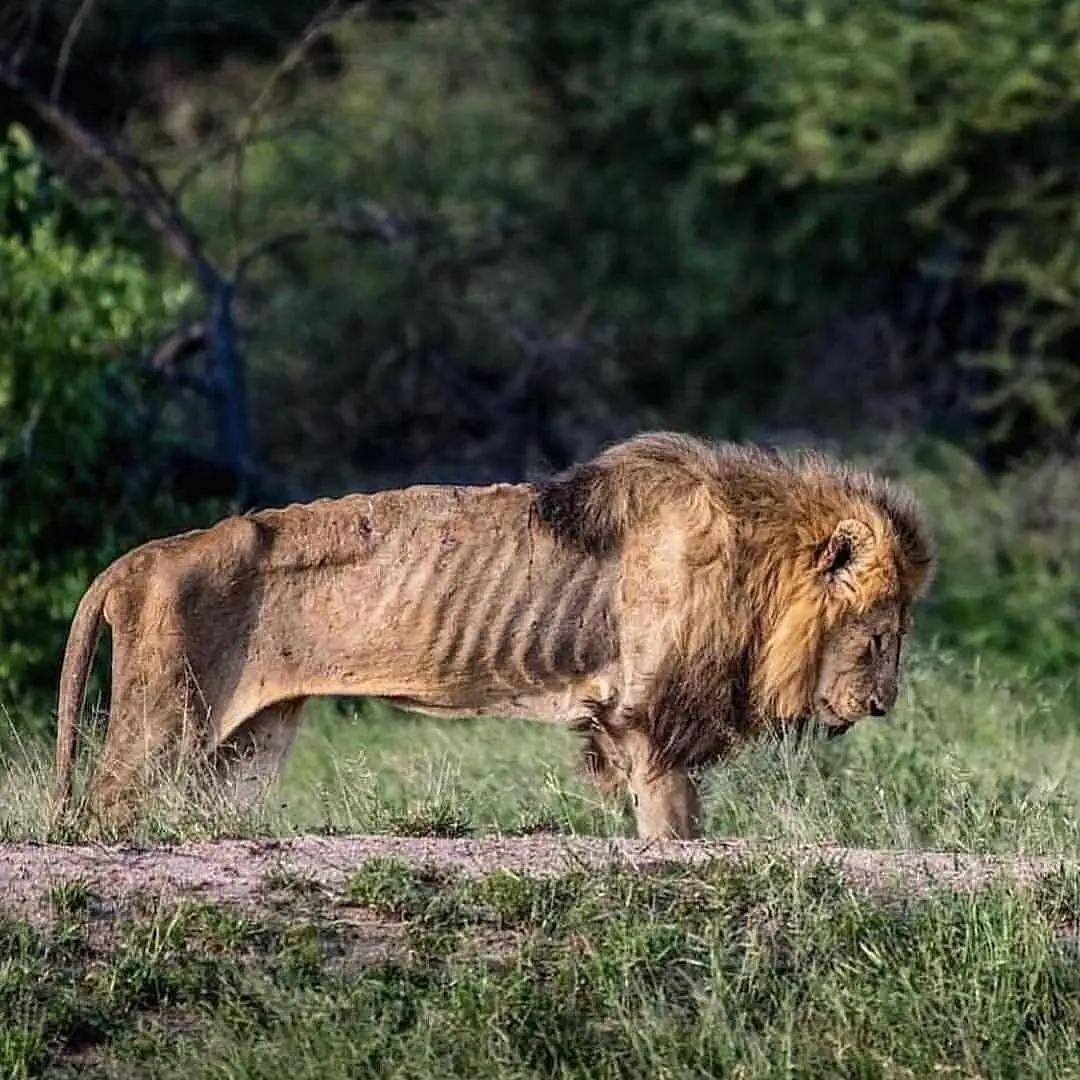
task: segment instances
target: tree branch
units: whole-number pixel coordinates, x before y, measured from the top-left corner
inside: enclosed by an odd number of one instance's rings
[[[163,240],[176,257],[196,274],[200,284],[209,292],[220,282],[221,276],[205,256],[200,244],[152,167],[109,139],[86,128],[79,120],[34,89],[9,63],[0,62],[0,82],[14,92],[66,141],[86,158],[100,167],[125,199]]]
[[[328,6],[314,17],[280,63],[266,80],[240,122],[229,186],[230,218],[233,240],[234,259],[239,259],[243,231],[241,208],[241,197],[247,145],[262,117],[273,90],[281,80],[298,66],[312,45],[326,33],[329,27],[340,15],[340,0],[330,0]]]
[[[155,348],[148,361],[148,365],[154,372],[172,374],[179,365],[197,352],[206,348],[207,338],[206,325],[200,321],[170,335]]]
[[[399,235],[388,212],[366,202],[363,206],[364,214],[358,219],[356,214],[349,219],[334,218],[318,221],[273,235],[255,244],[238,259],[233,277],[234,282],[239,285],[253,264],[263,258],[283,251],[292,246],[321,235],[338,235],[352,239],[362,239],[375,238],[389,245],[398,241]]]
[[[53,104],[58,104],[62,87],[75,43],[82,29],[93,10],[96,0],[81,0],[80,5],[72,19],[64,38],[59,52],[50,93],[50,99]]]
[[[206,331],[209,376],[216,415],[216,429],[219,448],[232,462],[238,478],[238,498],[245,504],[248,497],[248,480],[254,469],[242,368],[237,352],[232,282],[219,272],[204,251],[200,241],[151,165],[116,143],[86,128],[77,118],[35,90],[9,63],[0,62],[0,82],[14,92],[79,153],[99,167],[124,199],[160,237],[182,264],[195,276],[210,305]]]

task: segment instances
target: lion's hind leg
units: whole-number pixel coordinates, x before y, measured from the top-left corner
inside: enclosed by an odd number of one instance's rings
[[[115,833],[128,832],[133,826],[143,803],[164,777],[168,763],[182,757],[185,730],[192,722],[192,716],[147,713],[132,706],[131,702],[113,700],[101,759],[87,790],[86,799],[88,823],[98,830]]]
[[[193,733],[206,726],[199,721],[206,713],[186,661],[151,644],[142,646],[138,632],[127,625],[132,620],[123,618],[124,630],[113,629],[110,702],[107,728],[99,762],[87,786],[82,820],[92,831],[107,834],[127,833],[134,825],[145,800],[164,778],[169,764],[180,762]]]
[[[299,727],[302,712],[306,699],[300,697],[265,707],[241,724],[215,747],[211,758],[217,792],[235,808],[242,811],[250,809],[262,798],[270,784],[279,774],[292,749]]]
[[[151,786],[151,774],[154,760],[159,757],[166,744],[165,732],[137,722],[128,713],[111,710],[101,760],[89,782],[85,798],[85,823],[93,830],[109,833],[126,833],[133,827],[141,805]]]

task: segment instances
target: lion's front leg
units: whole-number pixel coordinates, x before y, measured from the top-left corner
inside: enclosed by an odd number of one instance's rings
[[[662,769],[657,766],[652,742],[644,732],[632,731],[626,733],[621,741],[628,767],[627,784],[633,803],[638,837],[645,840],[696,839],[701,836],[701,809],[698,788],[688,769],[680,767]]]

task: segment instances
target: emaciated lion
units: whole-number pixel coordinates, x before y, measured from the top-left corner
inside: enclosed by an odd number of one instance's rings
[[[913,603],[927,588],[935,562],[931,535],[910,491],[816,455],[794,456],[670,433],[647,433],[612,446],[591,460],[541,482],[484,486],[414,486],[232,516],[209,528],[146,543],[115,560],[90,586],[74,616],[59,682],[56,818],[70,811],[77,724],[103,619],[112,630],[111,703],[103,755],[88,796],[95,818],[121,828],[133,819],[155,762],[203,760],[233,793],[250,800],[280,768],[294,740],[305,699],[319,695],[370,696],[437,717],[525,717],[574,725],[584,736],[584,767],[603,790],[629,789],[641,838],[700,836],[695,773],[759,732],[810,723],[840,734],[862,717],[886,715],[897,698],[901,646]]]

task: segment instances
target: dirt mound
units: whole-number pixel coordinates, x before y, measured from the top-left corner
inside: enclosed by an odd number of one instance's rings
[[[422,838],[387,836],[306,836],[274,840],[224,840],[139,848],[130,846],[76,846],[0,843],[0,890],[7,911],[40,912],[51,887],[61,883],[82,882],[101,900],[116,903],[135,890],[163,897],[246,904],[258,903],[274,879],[295,878],[335,891],[349,874],[371,857],[388,856],[467,875],[482,875],[499,868],[534,877],[555,875],[578,868],[599,869],[617,862],[644,870],[668,863],[698,864],[713,859],[738,859],[768,850],[808,861],[826,859],[838,867],[856,888],[874,890],[894,884],[911,893],[937,888],[972,890],[1000,877],[1032,885],[1047,875],[1073,865],[1056,858],[996,858],[944,853],[858,849],[818,846],[793,848],[736,840],[726,841],[653,843],[544,835],[512,838]]]

